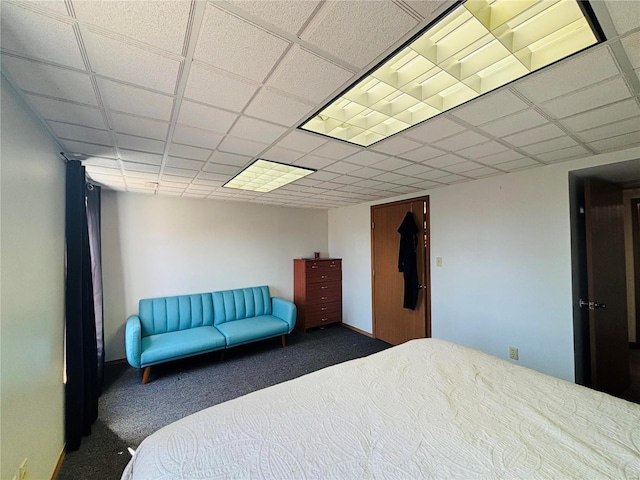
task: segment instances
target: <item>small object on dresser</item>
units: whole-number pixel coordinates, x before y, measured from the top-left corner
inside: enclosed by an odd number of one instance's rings
[[[314,259],[316,259],[316,260],[320,258],[320,252],[314,252]]]

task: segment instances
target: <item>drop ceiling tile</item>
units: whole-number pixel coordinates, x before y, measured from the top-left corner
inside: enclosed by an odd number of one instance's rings
[[[475,179],[491,176],[498,175],[504,173],[489,167],[482,167],[480,168],[464,172],[464,175],[468,177],[477,178]]]
[[[448,172],[453,173],[466,173],[464,172],[475,170],[482,167],[478,164],[474,162],[468,161],[463,162],[459,163],[453,165],[442,167],[442,169]]]
[[[99,74],[126,82],[171,94],[175,91],[180,62],[162,55],[157,54],[151,51],[98,34],[88,29],[83,29],[83,38],[90,60],[92,69]]]
[[[216,148],[221,141],[223,136],[219,134],[205,130],[181,125],[176,125],[172,141],[182,144],[199,147],[212,150]]]
[[[640,68],[640,31],[621,39],[622,45],[634,69]],[[638,20],[640,23],[640,18]]]
[[[259,154],[267,148],[269,144],[260,143],[234,137],[227,136],[220,144],[219,150],[230,153],[235,153],[241,155],[251,156],[252,157]]]
[[[399,155],[409,151],[414,150],[422,146],[422,144],[400,136],[395,136],[378,143],[371,147],[374,150],[391,155]]]
[[[477,162],[487,165],[494,165],[510,161],[522,159],[524,157],[522,154],[512,150],[506,150],[508,151],[501,152],[481,158]]]
[[[483,130],[496,137],[500,138],[510,134],[525,130],[547,123],[549,120],[534,110],[527,110],[496,121],[487,124],[480,127]]]
[[[390,171],[394,171],[408,166],[415,165],[411,162],[394,157],[390,157],[380,162],[373,164],[373,167],[379,169]]]
[[[278,146],[302,152],[309,153],[327,142],[326,138],[316,135],[296,130],[290,133],[278,142]]]
[[[102,98],[106,106],[113,110],[148,117],[155,119],[167,121],[170,119],[174,101],[173,97],[167,96],[115,82],[104,79],[99,79],[98,82]]]
[[[94,166],[110,168],[115,169],[119,168],[118,160],[113,159],[98,157],[90,157],[81,161],[82,165],[86,167],[89,166]]]
[[[571,93],[579,89],[589,86],[618,75],[619,71],[608,47],[602,46],[567,60],[554,65],[517,83],[515,88],[535,103],[539,103]]]
[[[103,167],[89,166],[86,170],[91,173],[91,175],[110,177],[114,177],[121,178],[121,172],[119,168],[107,168]]]
[[[340,142],[336,141],[329,141],[329,142],[321,146],[313,151],[313,154],[329,158],[336,160],[340,160],[357,153],[362,151],[360,148]]]
[[[364,165],[368,166],[386,159],[389,155],[374,152],[369,150],[363,150],[347,158],[347,162],[354,163],[360,165]]]
[[[317,156],[312,154],[308,154],[294,162],[295,165],[314,169],[322,169],[334,163],[335,160]]]
[[[70,156],[74,154],[103,157],[116,158],[115,152],[113,147],[81,142],[66,140],[62,140],[62,143],[65,148],[66,153],[70,154]]]
[[[400,39],[416,25],[417,21],[396,4],[389,0],[371,2],[326,2],[301,34],[301,38],[331,54],[361,68],[364,67],[384,52],[394,43]]]
[[[483,96],[455,109],[451,111],[451,114],[473,125],[478,125],[489,122],[528,108],[528,104],[508,90],[503,90],[498,92]]]
[[[448,175],[438,178],[438,182],[441,183],[449,184],[449,185],[458,183],[462,183],[470,180],[469,178],[459,175],[451,174],[453,175]]]
[[[100,2],[84,1],[75,1],[73,7],[77,18],[81,21],[107,28],[114,32],[177,54],[182,54],[183,47],[191,6],[190,2],[182,1],[155,1],[151,2],[131,1],[104,1]]]
[[[457,151],[456,154],[463,156],[469,159],[480,159],[484,157],[505,151],[507,147],[498,142],[491,140],[491,141],[476,145],[470,147],[462,150]]]
[[[250,118],[245,116],[241,116],[232,128],[229,133],[234,136],[247,139],[254,141],[268,143],[272,143],[285,133],[287,129],[281,126],[255,119]]]
[[[161,154],[164,152],[165,142],[158,140],[156,140],[116,133],[116,139],[118,146],[126,149]]]
[[[206,172],[230,176],[236,175],[241,169],[240,167],[236,166],[228,165],[224,165],[210,162],[206,164],[203,170]]]
[[[531,155],[535,155],[549,152],[577,145],[577,142],[571,138],[567,136],[549,140],[522,147],[522,150]]]
[[[629,99],[604,107],[600,108],[571,117],[563,119],[560,123],[573,132],[579,132],[600,126],[640,115],[640,109],[635,99]]]
[[[310,175],[311,178],[315,180],[328,181],[333,180],[333,179],[338,177],[340,175],[336,173],[332,173],[324,171],[316,171]]]
[[[471,131],[467,131],[457,135],[444,139],[434,143],[433,146],[444,150],[453,151],[463,150],[471,146],[486,142],[488,138],[481,134]]]
[[[441,156],[447,152],[433,148],[429,146],[423,146],[423,147],[398,155],[403,158],[420,162],[436,157]]]
[[[201,170],[205,163],[200,161],[168,156],[166,166],[171,167],[182,168],[194,170]]]
[[[263,87],[251,102],[244,112],[245,114],[290,127],[302,120],[315,106],[298,101],[278,93],[274,90],[267,87]]]
[[[125,171],[125,175],[128,177],[140,178],[152,180],[156,180],[158,175],[160,171],[160,166],[151,165],[132,162],[122,161],[122,166]]]
[[[288,52],[268,80],[267,84],[296,96],[315,102],[320,102],[344,85],[353,76],[352,72],[344,69],[298,46],[294,45]]]
[[[422,162],[425,164],[432,167],[439,168],[448,166],[466,161],[466,159],[453,154],[447,154],[442,156]]]
[[[617,78],[606,82],[583,90],[577,93],[571,95],[567,95],[547,103],[541,106],[548,112],[557,118],[562,118],[566,117],[628,98],[631,94],[626,84],[622,78]]]
[[[422,181],[418,183],[412,185],[413,187],[421,189],[429,189],[434,188],[440,186],[442,186],[442,184],[433,181],[425,180],[427,181]]]
[[[503,138],[504,141],[516,146],[521,146],[528,145],[559,137],[566,135],[565,132],[554,124],[550,123],[519,133],[509,136]]]
[[[2,2],[2,14],[0,18],[0,42],[4,50],[15,52],[28,57],[40,59],[79,69],[85,70],[84,62],[77,42],[72,23],[63,22],[47,16],[36,13],[7,2]]]
[[[428,172],[432,170],[432,168],[419,164],[412,164],[396,170],[396,173],[409,176],[413,176]]]
[[[194,180],[194,183],[202,184],[206,185],[210,185],[216,182],[220,182],[224,183],[230,179],[231,175],[227,174],[223,174],[206,172],[200,172]]]
[[[364,167],[351,172],[350,171],[350,175],[368,179],[371,178],[376,177],[385,173],[384,170],[367,167]]]
[[[396,174],[391,172],[387,172],[372,178],[375,180],[379,181],[397,183],[401,181],[406,178],[405,176],[398,174]],[[353,172],[353,176],[354,175],[358,172]]]
[[[550,163],[568,160],[578,157],[583,157],[585,158],[592,155],[587,149],[580,145],[563,149],[562,149],[547,153],[537,155],[537,158],[542,161]]]
[[[45,119],[77,124],[96,128],[107,129],[101,110],[93,108],[33,95],[26,95],[28,99],[33,106]]]
[[[110,122],[116,132],[126,134],[151,138],[159,140],[166,140],[168,127],[168,123],[109,111]]]
[[[69,14],[64,0],[33,0],[28,3],[32,5],[49,10],[52,13],[59,15],[65,16],[69,16]]]
[[[308,0],[304,1],[292,0],[227,0],[227,2],[295,36],[316,8],[320,1],[318,0]]]
[[[184,178],[185,177],[178,177],[170,175],[163,174],[161,183],[163,184],[161,185],[176,186],[182,186],[184,187],[189,184],[189,180]]]
[[[420,190],[420,188],[418,188],[411,186],[401,186],[391,189],[390,191],[401,194],[410,193],[415,192]]]
[[[94,105],[98,104],[91,80],[89,75],[66,69],[44,65],[40,63],[2,55],[2,71],[8,73],[16,85],[24,91],[50,96],[85,104]]]
[[[344,174],[352,172],[361,168],[361,165],[355,165],[347,162],[341,161],[343,162],[337,162],[325,168],[327,171],[339,173]]]
[[[430,144],[441,139],[448,137],[466,130],[466,128],[452,121],[441,114],[440,116],[432,120],[427,121],[424,123],[406,130],[403,134],[405,136],[426,144]]]
[[[640,144],[640,132],[634,132],[617,136],[594,142],[588,144],[588,146],[600,153],[636,146]]]
[[[49,125],[59,138],[68,139],[100,144],[103,145],[113,145],[109,132],[105,130],[101,130],[58,122],[48,121]]]
[[[154,165],[159,167],[162,162],[162,155],[154,154],[144,152],[140,152],[119,148],[119,156],[124,162],[133,163],[137,165],[141,164]]]
[[[165,167],[164,172],[170,175],[183,177],[193,179],[198,173],[198,171],[194,170],[178,168],[170,167]]]
[[[212,152],[209,150],[190,146],[171,143],[169,150],[169,155],[174,156],[204,161],[208,159]]]
[[[302,157],[304,153],[276,146],[272,147],[266,152],[262,154],[262,158],[282,163],[292,163]]]
[[[636,116],[625,120],[602,126],[579,133],[578,135],[583,141],[592,143],[593,142],[620,135],[640,131],[640,116]]]
[[[215,151],[212,155],[210,159],[211,162],[219,164],[228,165],[236,167],[242,167],[246,165],[250,162],[251,158],[252,157],[230,153]]]
[[[333,182],[340,183],[346,185],[352,185],[356,183],[357,182],[361,181],[361,178],[347,175],[343,175],[334,179],[333,178]]]
[[[178,119],[178,124],[194,127],[222,134],[227,133],[238,117],[237,114],[185,100],[181,104]]]
[[[511,172],[528,168],[537,167],[542,165],[538,162],[529,158],[520,158],[522,159],[513,160],[496,165],[496,167],[502,170]]]
[[[256,26],[209,3],[206,9],[198,41],[194,55],[194,59],[259,82],[263,81],[289,45],[287,41]]]
[[[617,32],[621,35],[638,27],[640,23],[640,12],[637,3],[634,1],[610,1],[604,3],[609,11],[611,17]]]
[[[185,98],[208,104],[217,107],[237,112],[241,112],[258,89],[259,84],[230,74],[196,62],[193,62],[190,69],[184,96]]]

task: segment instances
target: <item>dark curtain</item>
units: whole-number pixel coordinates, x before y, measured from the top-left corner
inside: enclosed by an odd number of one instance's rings
[[[91,434],[91,426],[98,417],[98,398],[101,387],[101,378],[103,347],[98,345],[98,337],[102,343],[102,306],[100,301],[99,329],[96,325],[96,305],[94,301],[94,288],[91,243],[100,242],[100,238],[96,236],[96,220],[98,225],[97,231],[99,235],[99,215],[87,213],[94,210],[98,196],[97,208],[99,209],[99,190],[88,190],[85,179],[85,169],[79,161],[68,161],[67,165],[66,178],[66,256],[65,331],[66,373],[67,379],[65,387],[65,423],[66,451],[73,451],[79,448],[82,436]],[[91,234],[94,238],[90,241],[89,223],[92,225]]]

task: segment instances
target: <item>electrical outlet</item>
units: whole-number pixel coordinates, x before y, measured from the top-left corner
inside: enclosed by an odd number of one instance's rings
[[[518,349],[514,347],[509,347],[509,358],[513,360],[518,360]]]
[[[28,480],[27,459],[28,458],[25,458],[22,463],[19,469],[18,478],[18,480]]]

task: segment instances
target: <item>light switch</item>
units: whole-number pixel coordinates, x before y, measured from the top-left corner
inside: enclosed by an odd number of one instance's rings
[[[438,267],[442,267],[442,257],[436,257],[436,266]]]

